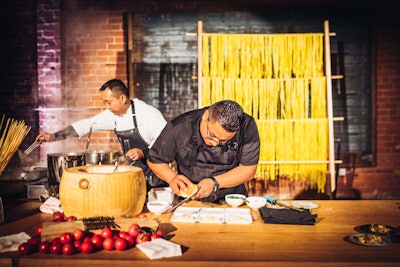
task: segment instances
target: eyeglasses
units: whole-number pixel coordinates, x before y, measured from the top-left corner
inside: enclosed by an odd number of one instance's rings
[[[207,119],[206,130],[206,139],[208,139],[211,143],[213,146],[222,145],[226,144],[230,139],[226,140],[221,139],[215,136],[215,134],[209,130],[209,119]]]

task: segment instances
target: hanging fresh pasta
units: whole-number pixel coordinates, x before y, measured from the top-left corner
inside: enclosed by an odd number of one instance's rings
[[[291,180],[308,181],[312,188],[317,188],[319,192],[324,192],[326,180],[328,152],[328,127],[326,105],[326,80],[323,69],[323,33],[304,33],[301,34],[203,34],[202,70],[203,78],[202,86],[203,106],[207,106],[221,99],[230,99],[236,101],[243,107],[244,111],[256,119],[261,141],[260,159],[255,178],[266,180],[273,180],[279,177],[286,177]]]

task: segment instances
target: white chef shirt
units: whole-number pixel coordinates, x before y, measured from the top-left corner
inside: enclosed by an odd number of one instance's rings
[[[130,130],[135,128],[133,123],[132,110],[131,105],[128,109],[126,114],[120,115],[114,115],[111,111],[107,109],[100,113],[90,118],[85,119],[72,123],[71,125],[79,135],[80,138],[89,133],[91,125],[93,127],[91,131],[95,132],[109,130],[114,130],[121,131]],[[134,98],[135,111],[138,128],[139,133],[146,142],[151,147],[162,130],[167,123],[162,114],[159,110],[140,99]]]

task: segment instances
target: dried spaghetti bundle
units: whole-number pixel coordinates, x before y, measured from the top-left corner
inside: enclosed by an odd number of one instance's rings
[[[23,121],[18,121],[8,118],[5,122],[5,115],[3,115],[0,125],[0,174],[2,174],[11,159],[24,139],[27,135],[30,130],[30,127],[26,126]]]
[[[320,193],[324,191],[326,179],[328,152],[328,128],[326,106],[326,81],[323,70],[323,33],[289,34],[225,34],[203,33],[202,71],[203,76],[202,91],[203,106],[207,106],[219,100],[228,99],[238,102],[243,108],[245,112],[253,116],[256,120],[261,140],[260,160],[256,175],[257,179],[275,179],[280,176],[285,176],[292,180],[298,179],[310,181],[311,187],[316,187]]]

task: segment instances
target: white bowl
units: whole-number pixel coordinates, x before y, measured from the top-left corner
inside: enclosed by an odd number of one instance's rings
[[[246,205],[255,210],[259,209],[264,206],[266,205],[266,199],[263,197],[251,196],[253,197],[247,197],[246,200]]]
[[[225,196],[225,200],[230,206],[234,207],[238,207],[242,205],[243,204],[246,197],[245,195],[239,194],[228,194],[226,195]]]
[[[159,215],[166,211],[170,206],[170,203],[166,201],[160,201],[157,200],[153,201],[147,202],[147,208],[148,210],[156,215]]]

